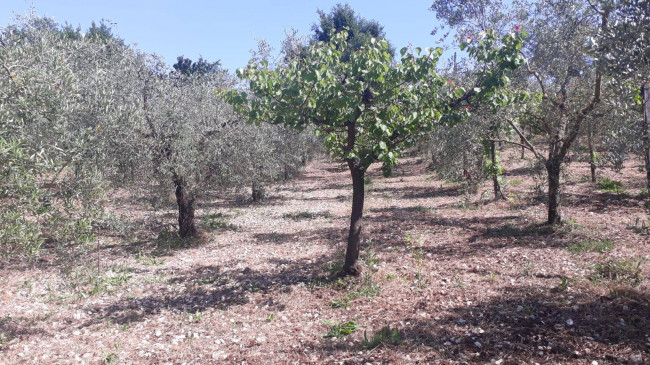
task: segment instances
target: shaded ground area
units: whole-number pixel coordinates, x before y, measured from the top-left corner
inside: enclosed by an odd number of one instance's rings
[[[603,170],[602,175],[621,181],[627,190],[615,193],[599,191],[588,179],[588,165],[571,164],[564,193],[564,226],[553,228],[543,225],[545,213],[538,182],[530,178],[530,160],[504,160],[507,201],[487,202],[490,186],[487,182],[475,195],[466,195],[458,185],[438,180],[420,159],[408,159],[386,180],[377,168],[369,172],[363,236],[363,275],[358,278],[341,278],[336,275],[341,269],[351,199],[349,172],[338,164],[319,160],[308,166],[302,178],[272,189],[269,202],[254,205],[235,196],[203,203],[198,214],[205,235],[196,242],[179,241],[172,230],[173,212],[151,212],[144,206],[115,206],[137,228],[99,237],[102,241],[63,263],[45,255],[41,261],[28,265],[0,265],[0,363],[176,363],[199,364],[209,363],[420,364],[544,364],[650,364],[650,294],[648,257],[650,212],[639,195],[644,176],[631,164],[619,174]]]

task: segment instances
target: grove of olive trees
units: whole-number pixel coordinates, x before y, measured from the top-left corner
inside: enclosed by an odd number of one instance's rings
[[[0,31],[0,315],[0,362],[5,363],[404,363],[497,364],[534,363],[593,364],[644,363],[649,360],[650,292],[647,246],[650,235],[650,2],[646,0],[437,0],[421,10],[430,17],[434,47],[395,44],[381,21],[364,18],[349,3],[315,11],[309,34],[289,30],[277,53],[262,39],[246,65],[232,73],[216,59],[177,57],[173,65],[119,37],[106,20],[83,29],[35,15],[19,16]]]

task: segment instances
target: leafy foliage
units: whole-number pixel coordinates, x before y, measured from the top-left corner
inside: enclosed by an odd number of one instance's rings
[[[312,26],[313,36],[313,41],[329,43],[334,35],[347,29],[347,41],[349,46],[344,52],[341,59],[344,62],[350,61],[351,52],[355,51],[370,43],[372,38],[385,40],[385,33],[381,24],[373,20],[367,20],[357,15],[349,4],[336,4],[328,14],[321,10],[318,11],[319,19],[319,23]],[[394,49],[389,47],[390,54],[394,57]]]
[[[238,70],[238,76],[249,81],[249,88],[256,98],[250,98],[246,92],[232,90],[222,93],[235,110],[252,122],[268,121],[293,127],[300,130],[312,125],[324,139],[326,148],[336,158],[357,160],[364,167],[376,161],[382,162],[385,174],[389,174],[401,150],[423,132],[444,121],[451,122],[460,120],[463,113],[454,112],[458,107],[467,105],[476,98],[492,96],[507,80],[503,76],[504,71],[518,66],[523,61],[515,54],[521,46],[522,34],[513,34],[503,38],[503,48],[496,48],[497,42],[493,34],[485,34],[486,38],[469,49],[485,63],[494,62],[500,67],[485,72],[479,85],[470,90],[447,87],[447,83],[434,71],[442,49],[415,49],[410,52],[407,48],[401,50],[401,62],[392,66],[388,43],[382,40],[374,40],[366,47],[352,54],[349,62],[343,62],[342,57],[348,46],[346,31],[334,35],[331,44],[320,43],[309,48],[309,59],[292,61],[285,67],[270,71],[265,63],[251,64],[245,69]],[[348,137],[348,129],[352,126],[358,133],[352,142]]]

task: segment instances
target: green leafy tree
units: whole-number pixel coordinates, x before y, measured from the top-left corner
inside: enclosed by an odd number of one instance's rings
[[[590,6],[605,19],[610,20],[602,28],[598,36],[590,38],[595,56],[603,70],[621,81],[618,86],[637,85],[636,101],[642,105],[642,117],[638,128],[642,137],[642,148],[645,161],[646,179],[646,187],[650,191],[650,42],[650,0],[618,0],[614,1],[594,0],[589,2]]]
[[[184,56],[177,57],[177,61],[172,67],[179,73],[185,76],[189,76],[195,74],[205,74],[213,72],[217,72],[221,71],[220,61],[210,62],[200,57],[198,61],[195,62],[188,58],[184,58]]]
[[[517,54],[522,45],[522,33],[513,33],[503,38],[500,43],[490,32],[484,34],[485,38],[473,43],[467,48],[470,54],[486,66],[482,70],[475,87],[467,89],[449,87],[447,81],[436,73],[436,65],[442,49],[402,49],[400,63],[393,63],[388,42],[371,38],[367,45],[356,50],[349,50],[347,30],[333,35],[329,43],[320,42],[309,47],[307,58],[293,60],[271,71],[266,63],[249,63],[248,68],[238,70],[237,75],[247,81],[251,96],[245,91],[230,90],[222,93],[226,100],[243,116],[253,123],[269,122],[293,127],[301,130],[312,126],[323,138],[326,149],[336,158],[344,160],[347,164],[351,175],[353,188],[352,208],[344,269],[347,274],[357,275],[360,271],[358,262],[364,200],[364,175],[371,163],[380,162],[385,175],[390,175],[392,167],[397,164],[400,152],[424,133],[440,123],[460,121],[470,105],[494,96],[506,83],[505,72],[518,67],[523,61]],[[349,54],[349,60],[343,61],[344,54]]]
[[[473,24],[482,24],[486,17],[515,28],[519,26],[513,24],[513,20],[521,21],[531,33],[530,39],[522,50],[527,60],[527,67],[519,71],[519,84],[522,90],[529,92],[533,97],[519,115],[515,115],[505,120],[521,139],[517,144],[531,151],[545,167],[548,185],[548,224],[559,224],[562,220],[560,209],[561,170],[568,154],[589,120],[598,114],[598,108],[604,95],[603,87],[608,85],[609,80],[603,81],[603,75],[585,47],[589,38],[594,36],[607,25],[607,16],[594,11],[585,0],[551,1],[533,1],[528,4],[517,1],[510,3],[500,0],[481,0],[484,5],[482,9],[472,2],[460,0],[445,0],[444,12],[436,13],[457,29],[466,29]],[[527,126],[541,138],[532,139],[525,135],[522,126]]]
[[[208,191],[220,192],[234,186],[252,186],[255,198],[262,198],[263,184],[294,175],[303,161],[295,155],[300,155],[304,148],[303,138],[297,138],[283,127],[270,125],[265,128],[257,128],[244,122],[233,113],[231,107],[215,95],[214,88],[231,88],[234,82],[233,78],[221,69],[206,73],[198,71],[185,75],[167,74],[165,65],[158,59],[148,56],[132,71],[133,77],[128,86],[138,98],[138,112],[131,121],[133,127],[114,137],[126,148],[120,154],[124,166],[131,166],[136,173],[131,184],[151,186],[151,202],[157,205],[164,204],[170,191],[174,192],[178,215],[178,235],[183,238],[195,237],[199,232],[196,217],[197,206]],[[280,141],[295,142],[288,145]]]
[[[345,30],[347,31],[347,46],[340,60],[346,62],[350,60],[351,52],[358,50],[363,46],[369,43],[372,38],[379,40],[385,38],[385,33],[381,24],[374,20],[367,20],[357,15],[349,4],[337,4],[331,9],[330,14],[318,9],[319,23],[312,26],[313,36],[313,43],[322,42],[330,42],[332,36]],[[392,47],[389,47],[390,54],[394,57],[394,51]]]
[[[0,33],[0,61],[2,72],[0,79],[0,203],[3,208],[0,214],[0,251],[6,254],[37,254],[43,242],[48,241],[51,247],[74,251],[78,243],[86,243],[92,240],[93,222],[101,218],[105,173],[100,167],[113,165],[106,152],[107,143],[100,136],[106,129],[106,121],[123,120],[131,109],[120,72],[128,63],[123,56],[126,47],[112,37],[98,43],[94,37],[84,37],[69,27],[61,27],[50,19],[34,17],[19,18]],[[113,76],[103,77],[104,72]]]

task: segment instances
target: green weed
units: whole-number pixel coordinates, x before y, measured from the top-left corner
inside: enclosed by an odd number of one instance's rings
[[[626,189],[622,184],[621,182],[607,178],[603,178],[596,186],[597,189],[605,192],[612,193],[621,193],[625,191]]]
[[[189,313],[187,316],[187,318],[188,322],[192,323],[196,323],[200,322],[203,318],[203,314],[198,310],[194,313]]]
[[[534,264],[530,261],[523,265],[522,275],[526,277],[528,277],[533,276],[534,272]]]
[[[512,186],[519,186],[523,184],[523,180],[521,179],[513,179],[508,181],[508,184]]]
[[[117,354],[113,353],[109,353],[104,356],[104,360],[103,360],[105,364],[112,364],[117,362],[119,358]]]
[[[642,219],[636,216],[634,224],[629,224],[625,227],[630,230],[631,230],[636,233],[642,235],[650,235],[650,217],[647,219]]]
[[[597,263],[593,268],[591,277],[592,281],[598,282],[602,280],[607,280],[630,285],[634,287],[638,285],[643,281],[642,270],[642,265],[647,260],[643,257],[636,258],[629,258],[618,260],[613,260],[605,262]]]
[[[563,276],[560,283],[554,288],[554,291],[559,292],[563,292],[567,290],[568,289],[570,280],[565,276]]]
[[[330,327],[329,331],[322,337],[329,338],[341,338],[345,336],[349,335],[355,332],[359,328],[359,324],[355,322],[351,321],[343,323],[338,323],[326,320],[322,323],[329,325]]]
[[[331,307],[337,309],[347,309],[349,306],[350,300],[351,300],[349,296],[345,296],[338,299],[331,301],[330,304]]]
[[[366,331],[364,331],[364,338],[362,342],[362,346],[367,349],[373,349],[379,346],[387,344],[400,344],[402,337],[398,329],[391,329],[390,326],[385,326],[378,331],[369,338],[368,337]]]
[[[226,217],[223,213],[218,212],[214,213],[211,213],[204,216],[202,221],[202,225],[205,230],[210,232],[219,231],[225,231],[227,230],[236,231],[239,227],[227,221],[228,217]]]
[[[614,243],[609,239],[587,239],[589,240],[584,240],[578,243],[573,244],[568,247],[569,251],[575,254],[578,254],[584,252],[592,252],[603,253],[608,252],[614,249]]]

